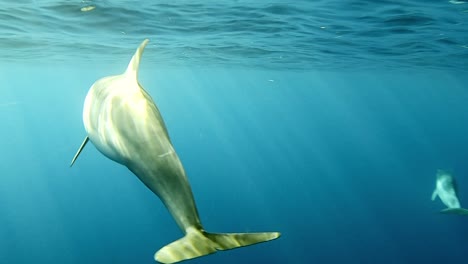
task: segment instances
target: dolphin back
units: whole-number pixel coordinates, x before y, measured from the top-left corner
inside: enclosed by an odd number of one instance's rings
[[[191,228],[184,237],[169,244],[162,248],[155,255],[155,260],[162,263],[174,263],[214,253],[220,250],[226,250],[255,244],[272,240],[279,237],[280,233],[276,232],[254,233],[241,233],[221,234],[209,233],[202,230]]]

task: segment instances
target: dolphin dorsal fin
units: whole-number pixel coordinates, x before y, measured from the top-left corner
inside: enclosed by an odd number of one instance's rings
[[[149,41],[149,39],[145,39],[140,45],[137,49],[130,62],[124,74],[128,76],[134,76],[132,77],[136,80],[137,78],[140,61],[144,49]]]

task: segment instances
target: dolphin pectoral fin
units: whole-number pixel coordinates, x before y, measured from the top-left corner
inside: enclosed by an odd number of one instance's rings
[[[167,245],[155,253],[155,260],[162,263],[173,263],[198,257],[214,253],[219,250],[226,250],[255,244],[272,240],[279,237],[280,233],[276,232],[256,233],[241,233],[223,234],[209,233],[199,230],[194,229],[187,232],[186,236],[178,240]]]
[[[89,138],[87,135],[79,148],[77,152],[73,158],[71,162],[70,167],[72,167],[79,155],[82,151],[87,143],[88,143],[89,139]]]
[[[437,187],[432,194],[431,200],[434,201],[436,198],[438,194],[437,191]]]
[[[440,213],[445,214],[449,214],[464,215],[468,215],[468,209],[460,208],[446,208],[448,209],[441,210]]]

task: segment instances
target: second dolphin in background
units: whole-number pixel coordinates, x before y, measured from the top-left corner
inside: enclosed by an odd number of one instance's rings
[[[458,193],[457,186],[456,182],[452,175],[442,170],[438,170],[437,173],[436,187],[432,195],[432,200],[434,201],[438,195],[441,200],[448,208],[441,210],[441,213],[449,214],[468,215],[468,210],[461,207],[458,197]]]

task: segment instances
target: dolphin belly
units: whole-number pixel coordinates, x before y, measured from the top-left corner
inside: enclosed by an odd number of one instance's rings
[[[181,163],[171,144],[165,125],[157,108],[149,95],[141,89],[128,89],[128,85],[136,85],[126,80],[125,76],[118,76],[97,81],[90,90],[85,100],[84,121],[90,140],[100,152],[109,158],[127,167],[152,191],[159,197],[169,210],[176,220],[182,231],[191,226],[200,226],[198,214],[194,201],[192,192]]]
[[[461,208],[460,203],[455,193],[454,192],[440,191],[439,192],[439,196],[444,205],[445,205],[449,208]]]

